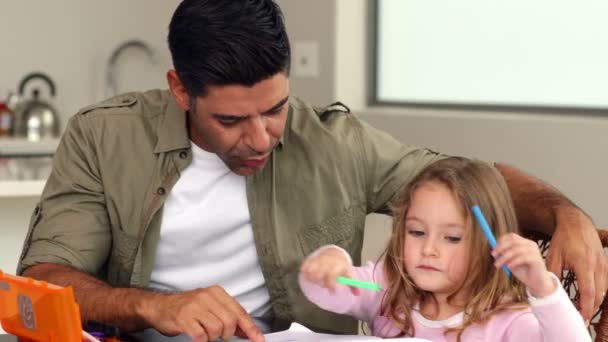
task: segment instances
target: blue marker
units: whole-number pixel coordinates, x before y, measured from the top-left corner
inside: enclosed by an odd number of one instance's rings
[[[496,247],[497,243],[495,238],[482,212],[478,205],[473,205],[472,210],[483,231],[487,238],[493,251]],[[507,267],[504,264],[502,267],[507,276],[511,278],[511,273]]]

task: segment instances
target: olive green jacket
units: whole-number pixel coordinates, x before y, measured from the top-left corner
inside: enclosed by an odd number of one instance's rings
[[[53,170],[33,215],[18,269],[20,275],[26,267],[41,263],[51,263],[69,265],[105,280],[113,286],[146,288],[149,282],[160,232],[163,203],[182,172],[192,162],[186,115],[174,102],[168,91],[153,90],[145,93],[129,93],[86,108],[70,119],[54,159]],[[374,212],[387,212],[389,202],[400,188],[423,167],[441,156],[429,150],[404,145],[361,121],[342,106],[315,109],[299,99],[291,97],[284,137],[263,170],[247,179],[247,197],[258,256],[270,295],[274,314],[280,321],[297,321],[314,329],[353,333],[356,328],[353,320],[323,311],[308,302],[302,294],[297,283],[298,269],[303,258],[321,245],[336,244],[351,252],[355,263],[360,263],[366,214]]]

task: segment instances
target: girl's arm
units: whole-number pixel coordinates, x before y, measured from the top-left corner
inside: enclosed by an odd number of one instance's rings
[[[510,166],[503,164],[495,164],[497,168],[503,176],[509,188],[517,214],[520,227],[552,235],[547,262],[549,269],[556,274],[560,274],[563,269],[568,268],[572,269],[577,277],[580,290],[580,311],[586,320],[590,320],[594,313],[602,303],[608,286],[608,264],[602,245],[597,233],[597,228],[588,216],[555,188]]]
[[[554,292],[542,298],[536,298],[529,293],[529,301],[532,309],[532,313],[522,314],[513,321],[508,328],[503,341],[508,342],[522,341],[541,342],[567,342],[574,341],[581,342],[592,341],[590,336],[584,324],[582,317],[575,308],[556,276],[548,272],[556,286]]]
[[[309,256],[304,262],[300,270],[299,283],[304,295],[312,302],[324,310],[352,316],[357,319],[369,322],[378,314],[383,293],[370,290],[358,289],[336,283],[336,277],[342,276],[370,282],[379,282],[382,269],[382,265],[369,262],[363,267],[354,267],[349,255],[341,248],[333,245],[322,247]]]
[[[492,254],[496,258],[495,267],[506,265],[515,277],[521,281],[528,289],[529,300],[533,314],[523,314],[514,319],[507,328],[505,341],[543,341],[547,342],[574,341],[592,341],[585,327],[585,322],[572,303],[556,276],[548,271],[541,255],[537,244],[516,234],[508,234],[499,238],[498,244]]]

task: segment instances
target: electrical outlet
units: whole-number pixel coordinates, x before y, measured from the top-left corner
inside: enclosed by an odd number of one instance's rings
[[[319,77],[320,73],[319,52],[319,43],[316,41],[295,41],[293,45],[292,66],[292,70],[293,76],[297,77],[314,78]]]

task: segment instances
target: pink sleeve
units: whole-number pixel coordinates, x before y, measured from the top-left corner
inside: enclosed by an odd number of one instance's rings
[[[375,264],[369,261],[366,265],[354,268],[354,278],[361,280],[379,283],[384,289],[379,292],[362,289],[359,296],[353,295],[349,287],[345,285],[338,284],[334,293],[305,279],[300,273],[299,277],[299,284],[305,296],[313,303],[325,310],[341,314],[346,314],[352,316],[357,319],[369,322],[378,314],[385,287],[379,276],[382,272],[382,264]]]
[[[561,342],[572,341],[592,341],[590,336],[585,326],[582,318],[570,300],[557,277],[551,273],[551,276],[558,285],[556,291],[548,296],[539,299],[529,296],[532,313],[522,314],[512,321],[506,332],[504,341],[508,342],[523,341]]]

